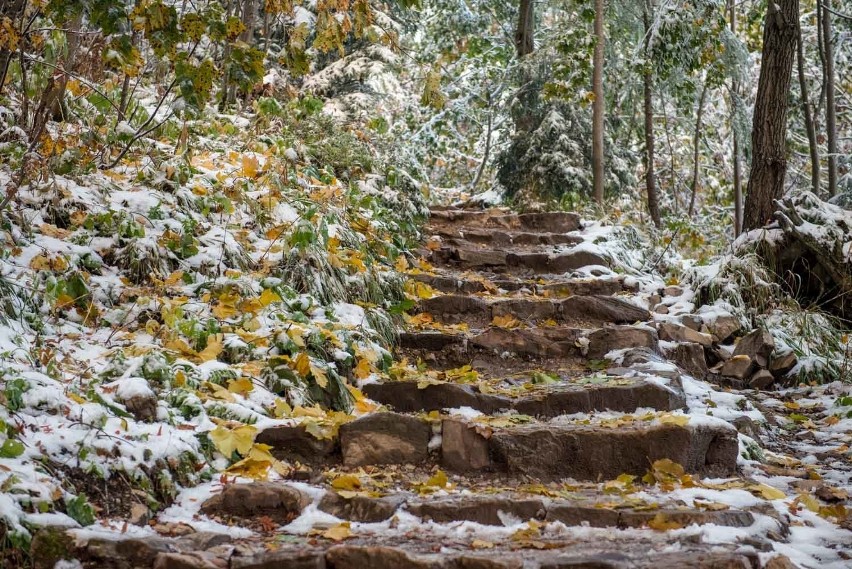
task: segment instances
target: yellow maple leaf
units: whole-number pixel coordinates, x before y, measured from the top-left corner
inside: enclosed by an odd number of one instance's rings
[[[519,320],[508,314],[503,315],[499,315],[495,316],[492,320],[492,325],[502,328],[515,328],[521,325]]]
[[[353,537],[350,525],[350,522],[343,522],[327,529],[321,533],[321,536],[332,541],[341,541]]]
[[[249,178],[255,178],[258,173],[260,165],[258,160],[256,157],[249,155],[242,155],[242,175]]]
[[[685,426],[689,421],[689,417],[686,415],[676,415],[667,413],[659,417],[660,423],[665,424],[671,424],[679,426]]]
[[[409,268],[409,264],[407,258],[403,255],[399,255],[395,263],[394,267],[397,272],[404,272]]]
[[[235,451],[244,456],[248,454],[253,445],[254,439],[257,433],[257,428],[250,425],[243,425],[230,430],[221,424],[207,434],[214,445],[226,458],[230,458]]]
[[[306,352],[301,352],[297,357],[295,361],[295,368],[297,372],[301,377],[306,378],[311,372],[311,365],[310,358]]]
[[[365,358],[361,358],[358,363],[353,370],[355,377],[359,379],[365,379],[370,376],[373,372],[373,367],[370,361]]]
[[[254,385],[251,379],[244,377],[237,379],[233,379],[229,381],[228,389],[231,393],[235,393],[245,395],[252,391],[254,389]]]
[[[275,302],[280,302],[282,299],[278,293],[271,289],[264,289],[260,296],[260,302],[263,307],[269,306],[271,304]]]
[[[354,491],[361,488],[361,482],[359,476],[352,474],[345,474],[337,477],[330,482],[331,487],[337,490],[345,490]]]
[[[668,519],[664,514],[658,512],[655,517],[648,521],[647,524],[649,528],[659,531],[665,531],[677,529],[681,529],[685,526],[679,522]]]
[[[780,490],[763,483],[748,485],[747,489],[752,492],[760,495],[767,500],[774,500],[786,498],[786,494]]]
[[[214,360],[219,356],[224,349],[224,338],[222,334],[216,334],[208,336],[207,340],[207,344],[204,350],[198,352],[197,357],[202,363]]]
[[[327,375],[325,370],[317,366],[310,365],[310,370],[311,374],[318,385],[322,388],[326,388],[328,384],[328,380]]]

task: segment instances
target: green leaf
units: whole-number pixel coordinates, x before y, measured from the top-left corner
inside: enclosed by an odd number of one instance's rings
[[[66,501],[66,514],[76,521],[82,526],[88,526],[94,524],[96,519],[93,507],[89,503],[85,495],[82,494]]]
[[[25,452],[24,445],[20,442],[14,439],[7,439],[0,447],[0,458],[16,458]]]

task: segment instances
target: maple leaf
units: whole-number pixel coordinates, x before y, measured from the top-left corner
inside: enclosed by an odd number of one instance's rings
[[[517,319],[508,314],[503,315],[499,315],[495,316],[492,320],[492,325],[502,328],[515,328],[520,326],[521,322]]]
[[[327,529],[321,533],[321,536],[332,541],[341,541],[353,537],[350,525],[350,522],[343,522]]]
[[[204,350],[198,352],[197,357],[202,363],[216,359],[224,349],[224,336],[221,334],[215,334],[207,337],[207,344]]]
[[[215,446],[226,458],[230,458],[235,451],[244,456],[248,454],[252,447],[254,439],[258,431],[256,427],[249,425],[243,425],[233,429],[229,429],[221,425],[209,432],[208,436]]]

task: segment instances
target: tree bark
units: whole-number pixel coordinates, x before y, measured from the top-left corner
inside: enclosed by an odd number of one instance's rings
[[[734,234],[736,238],[742,232],[743,218],[742,181],[738,130],[736,124],[736,117],[739,92],[739,83],[734,79],[731,91],[733,118],[732,122],[733,154],[732,159],[733,163],[734,203]],[[730,28],[733,34],[736,35],[736,0],[729,0],[730,18]]]
[[[752,125],[752,163],[747,192],[744,215],[744,230],[750,230],[763,226],[771,217],[775,209],[775,200],[782,198],[787,165],[785,144],[786,138],[787,110],[792,67],[796,52],[796,21],[799,12],[797,0],[778,0],[768,3],[767,16],[764,29],[762,59]]]
[[[534,50],[534,6],[532,0],[520,0],[518,20],[515,35],[515,45],[518,58],[522,58],[527,55],[531,54]]]
[[[800,96],[805,125],[808,138],[810,159],[811,163],[811,179],[812,191],[818,195],[820,186],[820,168],[816,132],[805,73],[804,66],[804,52],[800,18],[797,18],[797,67],[800,90]]]
[[[605,107],[603,81],[604,49],[604,0],[595,0],[595,10],[594,31],[596,40],[593,58],[593,91],[594,99],[593,104],[592,147],[593,193],[595,201],[599,204],[603,204],[605,179],[604,168],[604,121]]]
[[[826,130],[828,158],[828,190],[829,196],[834,196],[837,192],[837,139],[835,93],[835,79],[832,28],[831,0],[819,0],[823,7],[822,12],[822,19],[823,37],[825,56],[824,60],[825,68],[826,116]]]
[[[645,149],[645,175],[646,189],[649,213],[656,227],[661,228],[661,220],[656,182],[654,159],[655,155],[655,140],[653,126],[653,81],[652,70],[650,65],[649,40],[651,9],[651,0],[645,0],[643,15],[643,21],[645,32],[645,60],[643,78]]]
[[[693,173],[691,185],[691,195],[688,210],[688,216],[693,217],[699,183],[699,161],[700,157],[699,152],[703,119],[704,106],[708,89],[706,82],[702,87],[698,103],[693,143]]]

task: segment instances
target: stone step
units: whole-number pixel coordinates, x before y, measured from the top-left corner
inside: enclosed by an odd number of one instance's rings
[[[529,213],[519,214],[507,214],[502,212],[469,210],[433,210],[429,222],[428,227],[434,228],[450,226],[473,228],[498,228],[510,230],[520,230],[532,232],[565,233],[576,231],[581,228],[581,218],[577,213],[563,212]]]
[[[795,567],[785,556],[757,555],[754,547],[719,544],[704,544],[688,537],[670,537],[661,532],[631,532],[617,537],[591,534],[572,536],[567,540],[565,535],[544,536],[538,539],[499,539],[492,542],[477,537],[477,533],[447,537],[420,533],[403,538],[397,537],[368,536],[342,543],[319,538],[274,540],[270,538],[238,541],[225,534],[202,532],[178,538],[150,537],[93,537],[87,541],[74,539],[70,534],[57,538],[68,550],[54,548],[42,557],[42,567],[53,567],[56,562],[69,556],[82,561],[82,567],[104,569],[471,569],[658,569],[662,566],[683,569],[776,569]]]
[[[536,421],[522,415],[511,415],[467,420],[457,417],[442,418],[439,422],[420,417],[390,412],[376,412],[340,426],[338,435],[332,437],[328,454],[320,459],[325,465],[342,464],[346,467],[363,467],[387,464],[440,465],[450,471],[471,474],[498,475],[547,481],[571,478],[578,480],[608,480],[623,474],[644,475],[654,461],[667,458],[682,465],[687,473],[717,477],[731,476],[735,471],[738,451],[737,431],[726,423],[691,418],[683,425],[680,416],[663,414],[647,416],[617,415],[594,421],[558,419],[547,422]],[[257,441],[271,446],[272,455],[282,459],[293,459],[290,447],[277,446],[281,429],[289,430],[284,438],[291,444],[295,433],[306,438],[313,436],[303,427],[269,427],[258,434]],[[429,444],[440,435],[440,450]]]
[[[551,422],[492,428],[482,424],[452,418],[443,420],[441,463],[448,469],[458,472],[499,472],[515,477],[525,476],[541,480],[572,478],[579,480],[613,479],[623,473],[642,475],[654,461],[667,458],[683,466],[686,472],[706,476],[729,476],[735,473],[738,450],[737,431],[727,423],[699,424],[688,424],[635,422],[622,425],[612,425]]]
[[[580,243],[584,241],[581,235],[574,233],[559,233],[528,231],[511,231],[488,228],[472,228],[440,227],[425,228],[425,233],[430,233],[441,238],[444,243],[456,245],[469,244],[521,247],[567,245]]]
[[[469,362],[478,355],[488,354],[502,358],[511,355],[527,359],[570,358],[584,357],[592,360],[600,359],[613,350],[636,348],[646,348],[653,352],[659,352],[659,343],[656,331],[649,326],[606,326],[594,329],[568,327],[514,328],[510,329],[493,326],[484,330],[467,333],[453,333],[446,331],[423,331],[401,333],[399,341],[400,351],[414,359],[422,359],[429,362],[441,362],[448,367],[457,367]]]
[[[584,249],[549,250],[512,252],[502,249],[454,247],[450,246],[427,252],[426,261],[437,266],[453,267],[465,270],[473,269],[478,270],[486,269],[496,272],[519,274],[559,275],[585,267],[594,266],[609,267],[609,261],[601,255]]]
[[[617,497],[596,494],[589,490],[572,493],[572,498],[549,496],[521,492],[477,493],[475,489],[438,496],[424,497],[411,492],[399,491],[381,495],[371,492],[348,491],[340,492],[327,488],[317,502],[317,509],[343,520],[362,523],[381,523],[402,512],[410,514],[425,522],[448,523],[469,521],[492,526],[504,526],[508,520],[559,522],[568,526],[583,526],[601,528],[648,528],[650,523],[664,523],[682,526],[711,524],[730,527],[750,527],[754,521],[753,513],[736,509],[702,509],[668,501],[622,501]],[[312,501],[303,490],[283,482],[253,482],[244,484],[231,484],[201,505],[201,512],[225,523],[252,521],[262,517],[284,524],[298,517]],[[549,488],[540,486],[546,493]]]
[[[613,376],[600,378],[579,377],[552,384],[533,386],[522,395],[482,393],[477,385],[453,383],[422,383],[412,380],[365,384],[363,391],[370,398],[389,407],[394,411],[406,413],[468,407],[485,414],[492,414],[502,411],[511,411],[535,417],[546,418],[575,413],[598,411],[632,412],[640,408],[651,408],[659,410],[673,410],[685,408],[685,400],[679,380],[669,381],[657,377],[654,382],[638,378],[627,378]]]
[[[409,276],[416,281],[422,282],[441,292],[455,294],[497,293],[501,291],[531,294],[553,298],[562,298],[572,296],[585,296],[596,295],[609,296],[624,292],[636,292],[637,287],[626,285],[623,278],[601,278],[569,279],[541,282],[529,280],[507,278],[503,275],[483,274],[477,277],[455,273],[420,273]]]
[[[450,294],[419,301],[418,311],[429,313],[439,321],[451,324],[467,323],[471,328],[482,328],[488,326],[494,318],[515,319],[528,325],[548,321],[590,328],[606,324],[626,324],[650,320],[652,316],[648,311],[633,304],[625,299],[613,296],[574,296],[561,300],[553,300],[545,298],[508,298],[492,297],[488,298],[466,295]]]

